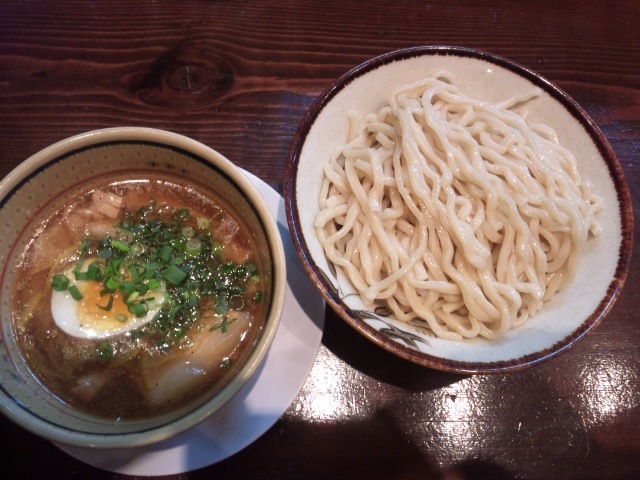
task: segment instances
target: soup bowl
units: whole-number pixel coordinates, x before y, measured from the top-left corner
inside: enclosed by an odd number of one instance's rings
[[[124,127],[92,131],[63,140],[33,155],[8,174],[0,184],[0,222],[3,232],[0,242],[0,301],[1,325],[0,350],[0,410],[8,417],[29,431],[52,441],[69,445],[98,448],[127,448],[158,442],[194,426],[218,410],[241,389],[258,369],[272,342],[279,324],[285,295],[286,271],[282,241],[275,221],[262,197],[242,172],[221,154],[198,142],[174,133],[146,128]],[[251,300],[261,304],[254,308],[256,318],[250,318],[248,323],[255,326],[241,337],[244,347],[237,357],[231,354],[215,364],[216,380],[173,408],[163,408],[161,413],[103,415],[62,398],[65,394],[54,394],[27,355],[19,338],[16,299],[21,295],[16,286],[24,254],[49,212],[79,190],[90,188],[102,179],[116,178],[125,183],[131,178],[141,179],[148,175],[201,192],[209,192],[232,210],[232,216],[242,222],[255,247],[255,262],[259,275],[251,275],[252,282],[260,281],[261,289]],[[245,309],[245,303],[234,305],[222,322],[209,328],[212,333],[225,332],[235,319],[230,312]],[[183,355],[175,361],[177,372],[202,368]],[[59,335],[57,323],[51,323],[52,335]],[[190,346],[186,342],[175,348],[186,351]],[[166,349],[157,354],[169,357],[172,350]],[[101,398],[99,381],[96,395],[91,399]],[[194,324],[205,324],[203,314]],[[165,387],[171,390],[173,381],[170,377]],[[29,314],[33,316],[50,314],[36,311]]]

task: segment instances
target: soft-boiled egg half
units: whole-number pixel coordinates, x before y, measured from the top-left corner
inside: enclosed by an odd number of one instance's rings
[[[89,281],[75,281],[74,283],[82,295],[82,300],[75,300],[68,291],[53,291],[51,302],[52,315],[57,325],[65,332],[74,337],[100,339],[137,329],[150,322],[165,302],[166,294],[163,284],[159,290],[149,291],[137,298],[145,299],[148,306],[148,312],[142,317],[137,317],[130,312],[119,291],[114,292],[112,307],[107,311],[101,308],[107,301],[107,297],[100,295],[104,287],[101,282]],[[70,279],[74,279],[73,267],[63,273]]]

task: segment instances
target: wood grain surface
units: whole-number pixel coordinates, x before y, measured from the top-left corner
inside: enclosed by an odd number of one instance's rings
[[[375,1],[95,0],[43,1],[0,1],[0,178],[37,151],[61,139],[96,128],[129,125],[154,127],[181,133],[209,145],[280,191],[290,143],[298,123],[315,98],[343,73],[381,52],[419,45],[454,45],[476,48],[507,57],[547,77],[576,100],[601,128],[621,163],[630,188],[636,219],[640,205],[640,1],[623,1]],[[396,358],[368,342],[328,311],[323,340],[310,376],[288,411],[268,432],[244,450],[216,465],[162,479],[238,478],[561,479],[584,478],[631,479],[640,476],[640,257],[635,250],[626,286],[609,316],[594,332],[558,358],[531,369],[507,375],[463,377],[425,369]],[[127,476],[94,469],[0,417],[0,471],[4,479],[119,479]]]

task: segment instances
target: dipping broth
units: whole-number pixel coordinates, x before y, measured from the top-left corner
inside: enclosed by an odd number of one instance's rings
[[[204,187],[196,187],[169,176],[153,173],[124,178],[116,176],[86,185],[46,208],[17,266],[13,291],[13,324],[19,346],[34,375],[59,399],[85,412],[113,419],[142,418],[178,409],[221,388],[242,363],[259,336],[269,305],[271,282],[271,261],[244,221],[225,200]]]

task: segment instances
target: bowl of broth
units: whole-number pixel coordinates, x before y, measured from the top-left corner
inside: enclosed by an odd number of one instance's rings
[[[91,131],[61,141],[31,156],[0,182],[1,268],[0,408],[5,415],[28,430],[50,440],[70,445],[100,448],[123,448],[155,443],[194,426],[219,409],[245,385],[260,366],[277,331],[284,300],[286,269],[281,238],[276,224],[259,192],[233,163],[209,147],[179,134],[147,128],[125,127]]]

